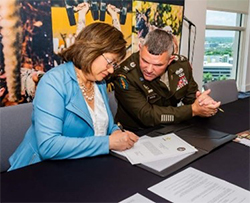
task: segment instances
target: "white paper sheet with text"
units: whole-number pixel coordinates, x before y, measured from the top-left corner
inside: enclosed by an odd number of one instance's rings
[[[186,154],[191,154],[196,152],[198,150],[191,146],[191,145],[180,138],[173,133],[172,133],[164,135],[148,139],[139,139],[131,149],[124,151],[124,153],[128,159],[131,163],[132,164],[136,164],[149,162],[159,160],[165,158],[175,157],[178,156]]]
[[[154,203],[154,202],[138,193],[135,194],[130,197],[128,199],[127,197],[124,201],[123,199],[121,202],[118,203]]]
[[[172,202],[179,203],[223,203],[250,203],[250,192],[244,189],[225,181],[205,173],[198,170],[190,167],[179,173],[153,186],[147,189],[158,195]]]

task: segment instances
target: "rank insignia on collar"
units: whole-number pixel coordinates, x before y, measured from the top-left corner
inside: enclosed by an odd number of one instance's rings
[[[144,78],[142,77],[139,78],[140,81],[144,81]]]
[[[187,59],[183,56],[181,56],[181,61],[185,61]]]
[[[179,56],[177,55],[176,54],[174,60],[177,61],[179,60]]]
[[[122,77],[118,77],[120,78],[118,79],[120,87],[125,90],[128,90],[128,83],[126,79],[127,78]]]
[[[136,65],[135,62],[131,62],[130,65],[133,69]]]

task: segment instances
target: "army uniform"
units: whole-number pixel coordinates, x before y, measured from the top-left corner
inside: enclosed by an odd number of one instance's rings
[[[188,61],[184,56],[176,55],[174,60],[169,64],[167,69],[169,84],[169,89],[166,84],[162,82],[160,76],[152,81],[146,81],[144,78],[139,66],[139,52],[133,54],[121,64],[121,68],[115,72],[112,79],[115,87],[115,95],[118,101],[118,109],[114,120],[121,123],[126,128],[132,130],[136,130],[154,126],[161,124],[176,123],[186,120],[192,117],[192,111],[191,104],[196,100],[196,92],[198,89],[198,85],[194,80],[192,74],[192,69]],[[177,107],[180,100],[184,105]]]

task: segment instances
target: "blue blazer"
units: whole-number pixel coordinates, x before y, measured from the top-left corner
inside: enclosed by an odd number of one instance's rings
[[[48,159],[73,159],[109,153],[109,136],[94,136],[94,129],[91,117],[81,91],[78,84],[74,67],[73,62],[68,62],[52,69],[43,76],[38,85],[33,103],[32,124],[26,133],[24,139],[12,156],[10,157],[9,161],[11,165],[9,171],[18,168]],[[97,83],[99,89],[105,103],[109,119],[107,134],[110,135],[114,130],[120,129],[114,123],[111,111],[108,103],[108,99],[106,89],[106,83],[103,81]]]

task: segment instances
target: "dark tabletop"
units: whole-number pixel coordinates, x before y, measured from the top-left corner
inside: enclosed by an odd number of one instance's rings
[[[169,202],[146,189],[169,177],[163,178],[156,175],[111,155],[95,157],[75,160],[47,161],[6,173],[1,173],[1,201],[4,202],[118,202],[138,192],[155,202]],[[180,170],[170,175],[172,175],[188,167],[192,167],[227,181],[250,191],[249,172],[250,148],[238,143],[230,142],[213,151],[207,155],[193,162]],[[231,133],[237,133],[250,128],[249,115],[249,98],[221,106],[223,107],[224,113],[219,112],[215,117],[200,119],[196,118],[189,121],[196,125],[213,128],[213,129]]]

